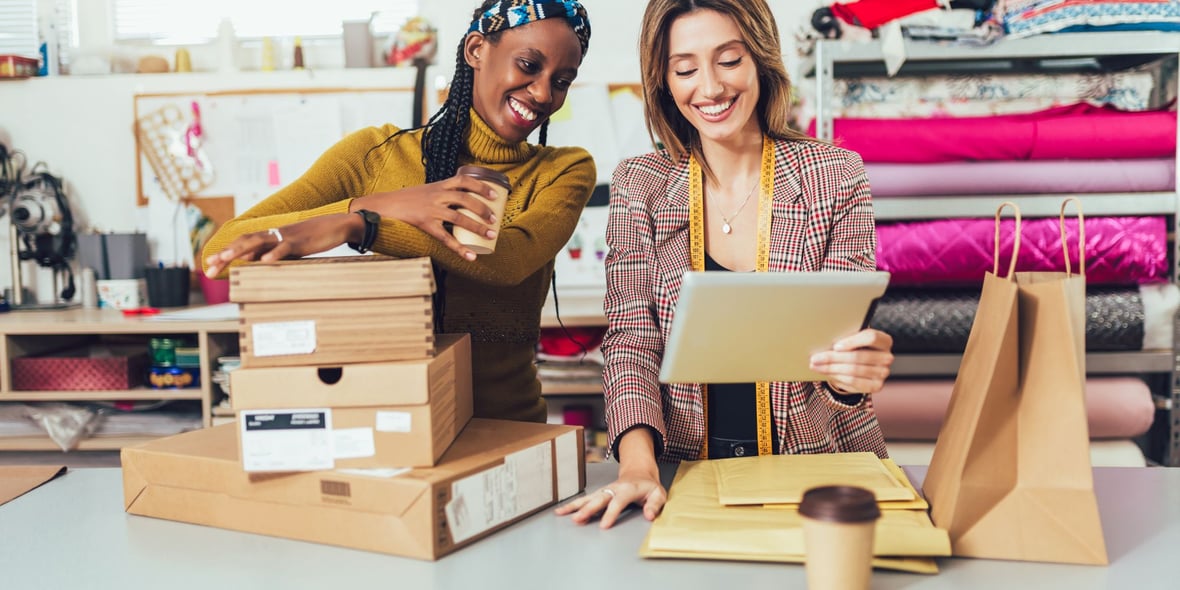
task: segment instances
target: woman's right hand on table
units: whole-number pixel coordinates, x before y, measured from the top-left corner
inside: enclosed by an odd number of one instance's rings
[[[389,192],[375,193],[354,199],[350,206],[350,211],[365,209],[376,212],[383,218],[397,219],[414,226],[436,239],[460,256],[468,260],[475,260],[476,254],[458,242],[446,228],[444,223],[462,227],[474,233],[494,238],[496,234],[494,228],[497,220],[492,210],[484,200],[472,195],[478,195],[489,201],[499,198],[496,192],[484,183],[470,176],[458,175],[443,180]],[[478,221],[461,213],[458,209],[465,209],[478,216]]]
[[[583,526],[596,516],[601,515],[599,526],[604,529],[614,525],[622,511],[632,504],[640,505],[647,520],[652,521],[659,515],[667,500],[667,493],[660,481],[658,467],[655,459],[653,434],[645,427],[638,427],[626,432],[618,442],[620,462],[619,474],[614,482],[595,491],[574,499],[556,509],[555,513],[560,516],[571,515],[571,521]]]

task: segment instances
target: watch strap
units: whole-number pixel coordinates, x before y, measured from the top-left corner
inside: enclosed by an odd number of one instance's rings
[[[359,243],[355,243],[349,242],[348,245],[359,253],[366,253],[370,251],[376,239],[380,222],[380,216],[375,212],[363,209],[360,209],[354,212],[361,216],[364,221],[364,231],[362,239]]]

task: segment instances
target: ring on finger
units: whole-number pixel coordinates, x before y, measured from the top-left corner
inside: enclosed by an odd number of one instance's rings
[[[274,236],[280,244],[283,242],[283,236],[278,228],[271,228],[267,230],[267,234]]]
[[[616,497],[616,493],[614,490],[607,488],[602,488],[600,491],[605,494],[609,496],[612,500]]]

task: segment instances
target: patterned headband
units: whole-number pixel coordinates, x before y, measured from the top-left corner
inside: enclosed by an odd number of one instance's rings
[[[484,34],[494,33],[549,18],[565,18],[571,25],[580,42],[582,55],[587,53],[591,31],[587,12],[580,2],[573,0],[503,0],[498,2],[472,22],[467,33],[478,32]]]

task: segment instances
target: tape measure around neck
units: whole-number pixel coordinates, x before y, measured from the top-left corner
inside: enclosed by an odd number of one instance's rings
[[[770,234],[772,215],[774,167],[774,143],[769,137],[764,136],[762,149],[757,228],[756,263],[754,272],[767,272],[769,268]],[[691,271],[705,271],[704,218],[704,186],[700,164],[690,155],[689,169],[690,199],[690,243]],[[758,451],[759,455],[773,454],[773,434],[771,430],[770,387],[768,382],[757,382],[755,395]],[[702,383],[702,411],[706,433],[701,450],[701,459],[708,459],[708,386]]]

